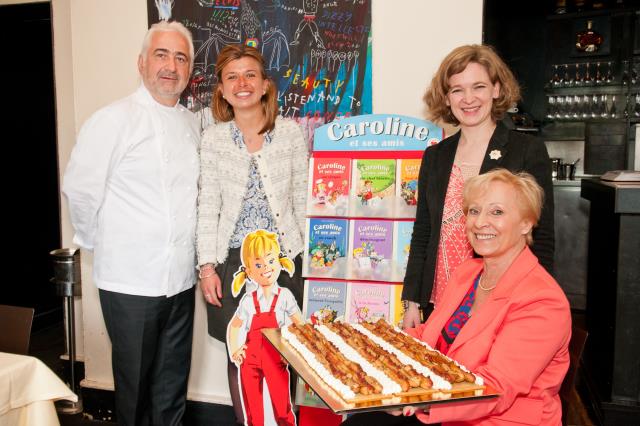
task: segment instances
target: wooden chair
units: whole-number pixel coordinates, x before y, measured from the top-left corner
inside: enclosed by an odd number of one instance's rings
[[[573,326],[572,329],[572,336],[569,345],[570,363],[569,368],[564,379],[559,393],[562,404],[562,424],[566,426],[568,410],[570,406],[570,402],[575,401],[574,395],[576,395],[575,387],[578,368],[579,368],[581,357],[584,349],[588,334],[586,330]]]
[[[0,351],[13,353],[17,354],[28,355],[31,330],[34,313],[34,308],[29,308],[5,305],[0,305]]]

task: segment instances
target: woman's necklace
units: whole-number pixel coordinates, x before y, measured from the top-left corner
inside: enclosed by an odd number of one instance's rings
[[[479,281],[478,286],[479,287],[483,290],[486,291],[490,291],[496,287],[497,285],[497,283],[490,287],[485,287],[483,286],[484,274],[482,274]]]

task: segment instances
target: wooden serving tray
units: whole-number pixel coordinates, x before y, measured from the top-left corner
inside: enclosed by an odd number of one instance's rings
[[[447,404],[453,402],[494,398],[500,395],[490,387],[468,384],[454,384],[452,390],[444,392],[440,390],[413,388],[408,391],[388,396],[378,395],[362,395],[351,399],[345,400],[318,376],[297,351],[283,339],[279,329],[263,329],[262,333],[297,373],[313,390],[331,410],[338,414],[343,414],[370,411],[398,409],[408,405],[419,407],[437,404]]]

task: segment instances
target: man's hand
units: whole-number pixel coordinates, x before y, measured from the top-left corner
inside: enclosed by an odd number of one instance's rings
[[[206,302],[222,308],[221,297],[222,299],[222,287],[220,277],[215,273],[210,276],[200,279],[200,287]]]
[[[404,314],[402,325],[403,329],[418,327],[421,323],[420,313],[419,308],[417,303],[408,300],[408,306]]]

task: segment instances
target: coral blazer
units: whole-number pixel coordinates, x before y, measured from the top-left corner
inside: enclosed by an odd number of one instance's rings
[[[507,270],[481,308],[474,313],[459,333],[449,350],[448,355],[482,377],[500,396],[494,399],[432,406],[428,414],[416,414],[422,422],[431,423],[442,422],[447,425],[505,425],[515,423],[529,425],[561,425],[561,404],[558,393],[569,365],[568,347],[571,331],[571,315],[567,298],[557,283],[538,262],[527,246]],[[483,268],[482,259],[470,259],[459,266],[452,276],[441,301],[426,323],[416,328],[406,331],[434,347],[445,323],[458,307],[473,281]]]

